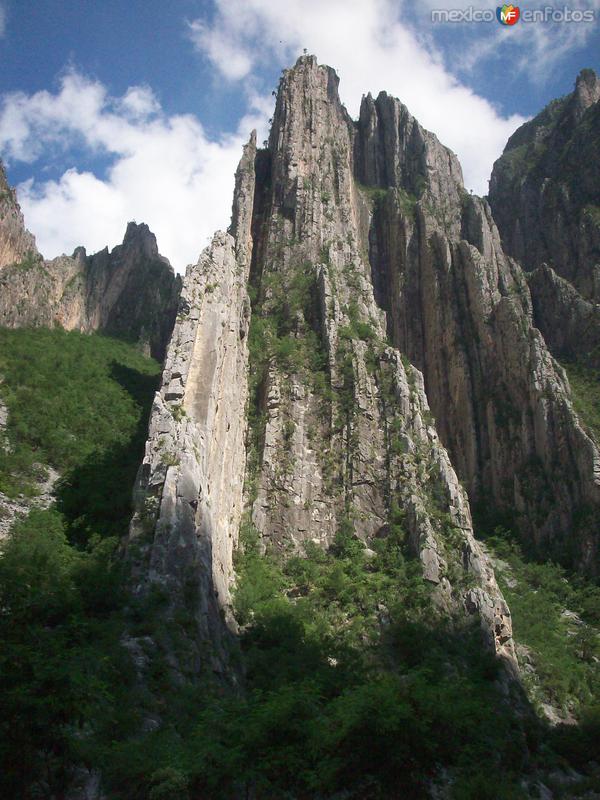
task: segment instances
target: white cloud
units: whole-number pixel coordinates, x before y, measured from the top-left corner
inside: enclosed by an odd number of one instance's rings
[[[317,55],[320,61],[334,66],[341,78],[340,93],[352,116],[357,117],[361,95],[369,91],[375,93],[383,89],[399,97],[422,124],[437,134],[441,141],[457,153],[463,166],[466,185],[479,193],[485,193],[492,164],[501,152],[509,136],[525,119],[517,114],[505,118],[487,101],[456,79],[444,65],[441,53],[436,51],[426,31],[419,32],[419,13],[414,13],[412,5],[384,0],[286,0],[216,0],[217,13],[211,27],[201,22],[201,35],[194,38],[195,44],[223,74],[230,78],[243,78],[254,68],[274,59],[284,63],[289,62],[304,48]],[[229,65],[228,52],[239,54],[235,70]]]
[[[237,50],[235,44],[228,40],[227,32],[218,28],[212,29],[199,19],[189,23],[189,35],[191,40],[200,51],[204,51],[211,61],[218,64],[220,70],[224,76],[230,79],[238,79],[243,77],[250,71],[252,60],[245,52]]]
[[[135,86],[129,88],[118,104],[118,108],[127,115],[140,119],[146,118],[151,115],[156,114],[160,112],[160,105],[151,88],[146,86]]]
[[[166,116],[149,87],[131,87],[122,98],[111,98],[102,84],[71,70],[64,75],[58,93],[43,91],[30,95],[15,93],[5,96],[0,107],[0,150],[6,158],[31,163],[53,148],[60,148],[65,160],[74,144],[111,161],[105,180],[72,167],[57,180],[42,182],[30,180],[18,186],[18,195],[28,226],[36,236],[39,248],[49,258],[83,244],[90,252],[121,242],[128,220],[145,221],[157,236],[160,251],[180,270],[195,259],[214,231],[229,224],[234,171],[251,128],[258,127],[261,139],[267,134],[265,125],[272,103],[255,94],[248,98],[249,114],[240,121],[238,132],[210,141],[199,121],[191,115]]]

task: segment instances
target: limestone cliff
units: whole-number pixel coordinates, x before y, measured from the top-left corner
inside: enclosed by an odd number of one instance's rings
[[[600,80],[593,70],[585,69],[578,76],[573,93],[551,103],[536,117],[519,128],[509,140],[501,158],[495,163],[490,183],[489,201],[507,252],[519,260],[526,270],[533,270],[545,262],[560,276],[570,281],[585,299],[598,302],[600,298],[600,171],[598,156],[598,138],[600,134]]]
[[[133,570],[134,594],[146,599],[152,591],[162,591],[167,600],[166,617],[169,623],[162,645],[169,654],[173,668],[190,676],[207,667],[221,674],[227,662],[227,647],[235,622],[230,611],[230,590],[233,579],[232,559],[241,520],[245,462],[249,305],[247,286],[251,254],[250,225],[254,187],[254,170],[255,138],[246,147],[237,175],[232,234],[218,232],[195,266],[188,267],[180,297],[177,318],[166,357],[161,389],[156,395],[150,419],[149,436],[135,492],[135,511],[127,544],[127,558]]]
[[[434,608],[463,625],[470,619],[482,629],[490,650],[515,664],[510,615],[486,556],[474,538],[468,500],[437,433],[420,372],[386,341],[386,312],[376,303],[368,254],[372,210],[369,196],[354,179],[356,129],[339,100],[336,72],[304,56],[281,80],[268,148],[256,151],[252,138],[237,171],[231,235],[218,234],[185,279],[179,314],[168,351],[161,391],[157,394],[136,496],[136,510],[127,544],[137,593],[146,597],[156,586],[165,589],[167,633],[164,643],[176,670],[191,672],[208,664],[220,672],[226,662],[227,629],[235,628],[229,609],[232,557],[241,516],[244,472],[246,512],[260,533],[263,548],[290,554],[311,541],[327,548],[343,525],[351,528],[367,552],[374,537],[387,537],[391,524],[402,520],[408,549],[421,561],[424,579],[431,585]],[[175,644],[182,609],[193,617],[196,634],[183,654]],[[248,278],[253,307],[251,323],[246,286]],[[245,452],[246,400],[249,425]]]
[[[600,369],[600,305],[584,299],[570,282],[556,274],[554,270],[545,263],[527,275],[532,298],[534,322],[543,335],[546,342],[554,355],[569,361],[579,360],[593,368]]]
[[[264,429],[257,439],[258,454],[253,519],[264,537],[283,546],[313,540],[327,546],[346,517],[366,544],[373,536],[385,536],[392,509],[398,509],[405,519],[410,545],[422,561],[425,578],[435,585],[439,603],[448,610],[459,608],[480,612],[495,650],[512,655],[509,614],[486,561],[473,538],[468,503],[436,432],[419,372],[386,344],[386,315],[376,301],[368,255],[368,232],[371,216],[369,198],[353,177],[353,167],[361,158],[382,175],[387,169],[410,185],[419,178],[403,158],[408,141],[419,134],[416,124],[403,141],[392,141],[385,153],[378,153],[366,140],[361,143],[337,93],[338,79],[333,69],[317,65],[315,57],[305,57],[284,74],[279,90],[268,150],[261,154],[260,167],[269,177],[259,189],[255,206],[255,258],[253,278],[258,294],[257,315],[276,320],[274,355],[264,363],[257,400]],[[428,158],[426,134],[421,139],[424,163]],[[321,351],[322,362],[315,361],[314,347]],[[464,580],[471,585],[469,592],[459,589]]]
[[[426,390],[441,437],[472,500],[492,504],[513,514],[524,536],[544,553],[550,552],[594,573],[598,570],[598,540],[597,511],[600,500],[600,459],[597,446],[582,429],[571,405],[569,388],[561,368],[555,364],[539,331],[533,325],[530,291],[521,266],[504,253],[488,203],[465,192],[455,156],[419,127],[400,102],[382,93],[375,102],[369,96],[364,100],[356,136],[356,168],[359,179],[379,188],[362,191],[374,199],[369,231],[370,260],[377,302],[387,311],[388,332],[394,344],[423,372]],[[382,171],[378,164],[391,162],[388,156],[372,154],[397,152],[395,169]]]
[[[0,166],[0,325],[11,327],[60,325],[68,330],[99,331],[139,342],[145,350],[159,359],[163,358],[175,318],[180,282],[167,260],[159,254],[155,237],[145,224],[129,223],[122,245],[88,256],[82,247],[76,249],[71,257],[63,256],[45,262],[37,250],[33,236],[26,230],[14,191],[8,187],[4,173]]]
[[[9,186],[2,162],[0,162],[0,270],[11,264],[37,258],[38,253],[34,237],[26,230],[22,213],[17,201],[15,190]]]

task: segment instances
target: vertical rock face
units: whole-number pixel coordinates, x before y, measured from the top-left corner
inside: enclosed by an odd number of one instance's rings
[[[380,192],[375,192],[369,242],[376,297],[388,314],[388,330],[392,340],[424,374],[426,391],[442,438],[472,499],[483,500],[515,513],[523,534],[543,549],[574,560],[581,568],[596,572],[599,532],[595,520],[600,499],[598,446],[583,431],[573,411],[564,374],[554,362],[539,331],[533,325],[530,293],[521,267],[505,254],[487,202],[464,192],[454,156],[431,136],[422,132],[398,101],[380,95],[375,104],[367,97],[363,103],[355,147],[358,173],[364,180],[378,180]],[[393,142],[413,142],[414,152],[403,151],[402,161],[418,165],[420,175],[407,177],[402,169],[384,173],[371,169],[379,157],[363,154],[389,151]]]
[[[581,360],[593,368],[600,369],[600,306],[583,298],[569,281],[556,274],[553,269],[545,263],[527,275],[532,298],[534,321],[554,355],[570,361]]]
[[[230,610],[230,589],[233,578],[232,558],[240,524],[244,481],[248,354],[247,345],[250,305],[246,289],[251,252],[249,227],[254,186],[253,166],[255,146],[253,137],[238,170],[234,208],[234,237],[218,232],[195,266],[188,267],[180,298],[177,318],[167,353],[161,388],[154,399],[144,460],[140,470],[135,495],[135,509],[126,550],[133,569],[134,592],[147,598],[154,589],[164,592],[168,624],[165,645],[174,667],[191,675],[208,666],[218,673],[224,669],[229,633],[235,626]]]
[[[163,644],[176,671],[193,674],[207,667],[226,672],[228,635],[236,627],[229,608],[233,553],[244,501],[265,547],[291,553],[311,541],[327,547],[344,524],[367,546],[373,537],[388,535],[390,522],[402,519],[410,548],[420,560],[438,611],[481,626],[490,649],[515,664],[510,614],[496,583],[491,566],[473,536],[469,504],[436,431],[426,397],[421,373],[386,342],[386,314],[375,302],[368,252],[370,202],[353,178],[356,129],[338,100],[336,73],[305,56],[282,78],[268,148],[257,152],[253,135],[238,168],[230,235],[218,234],[185,279],[177,319],[167,355],[161,390],[156,395],[127,547],[136,593],[149,598],[154,590],[164,590],[166,623]],[[249,280],[254,307],[250,324]],[[250,424],[245,442],[247,410]]]
[[[359,163],[363,180],[389,173],[416,182],[420,176],[406,153],[415,141],[422,151],[423,168],[447,170],[460,181],[458,162],[428,148],[433,138],[414,124],[403,140],[391,140],[383,156],[372,141],[362,140],[338,98],[336,73],[310,57],[301,57],[294,68],[284,73],[279,90],[268,149],[258,153],[253,226],[254,245],[251,277],[256,298],[252,327],[255,345],[251,365],[256,406],[249,463],[248,493],[254,522],[266,544],[285,550],[299,548],[308,540],[327,546],[343,522],[350,522],[356,535],[367,544],[373,536],[385,536],[392,513],[402,515],[413,552],[421,559],[425,578],[433,585],[437,604],[448,612],[478,615],[493,650],[513,658],[510,616],[487,561],[473,537],[468,501],[435,430],[420,373],[386,343],[386,314],[376,303],[368,254],[372,194],[360,188],[352,173]],[[394,121],[399,110],[382,101]],[[438,188],[440,196],[447,196],[443,174]],[[370,126],[364,112],[360,124]]]
[[[107,249],[89,257],[86,262],[85,281],[85,316],[80,325],[83,331],[101,330],[109,334],[135,340],[143,344],[155,358],[162,360],[174,323],[181,283],[167,260],[159,254],[155,236],[146,225],[129,222],[122,245],[116,247],[109,253]]]
[[[570,281],[586,299],[598,302],[600,298],[600,171],[598,156],[598,138],[600,134],[600,80],[593,70],[587,69],[579,73],[573,93],[548,105],[539,115],[519,128],[509,140],[501,158],[495,163],[490,183],[489,201],[501,234],[506,251],[521,262],[525,269],[532,270],[546,263],[560,276]]]
[[[235,625],[230,612],[232,557],[244,503],[265,547],[287,553],[301,550],[309,541],[327,547],[340,529],[351,529],[366,547],[400,520],[440,612],[480,623],[491,649],[514,663],[510,616],[487,558],[474,538],[468,499],[450,460],[474,497],[516,512],[524,534],[540,546],[569,553],[582,569],[596,571],[598,535],[594,522],[600,499],[600,462],[596,445],[583,431],[571,406],[568,384],[532,320],[531,296],[521,267],[504,253],[488,203],[465,192],[457,158],[414,120],[402,104],[384,94],[364,99],[359,121],[354,124],[339,101],[336,72],[305,55],[281,79],[268,147],[258,151],[252,137],[238,169],[230,235],[219,234],[187,275],[160,391],[156,397],[128,545],[137,590],[142,596],[161,586],[167,594],[168,646],[175,667],[194,672],[208,661],[217,670],[225,665],[228,633]],[[184,656],[175,646],[182,611],[192,618],[195,630]],[[249,426],[244,448],[247,402]]]
[[[0,160],[0,271],[8,265],[29,259],[34,260],[39,257],[34,237],[26,230],[22,213],[18,204],[15,191],[9,186],[2,162]]]
[[[107,249],[88,257],[83,248],[77,248],[72,257],[62,256],[46,262],[38,252],[33,236],[27,231],[13,190],[9,188],[0,166],[0,325],[11,327],[60,325],[68,330],[99,331],[139,342],[147,352],[159,359],[163,358],[175,317],[180,283],[168,261],[159,254],[154,234],[143,224],[129,223],[123,243],[109,253]]]

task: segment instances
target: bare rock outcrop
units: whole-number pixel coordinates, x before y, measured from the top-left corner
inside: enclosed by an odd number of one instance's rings
[[[600,503],[600,457],[597,446],[583,430],[572,408],[569,388],[562,369],[555,363],[533,319],[531,299],[525,275],[519,264],[505,254],[488,203],[465,192],[452,154],[434,139],[413,133],[416,124],[398,101],[380,95],[374,104],[366,97],[358,128],[357,153],[379,148],[386,153],[389,141],[416,141],[415,153],[404,158],[421,165],[420,179],[400,184],[396,173],[380,177],[378,191],[366,190],[375,196],[369,234],[370,258],[377,301],[387,312],[389,334],[394,344],[423,372],[426,390],[441,437],[472,500],[484,502],[513,513],[523,535],[546,555],[551,553],[589,572],[598,573],[598,507]],[[422,141],[427,141],[427,150],[438,150],[437,157],[430,153],[424,161]],[[389,104],[397,106],[396,114],[389,111]],[[368,171],[358,172],[366,180]]]
[[[459,193],[460,166],[431,147],[434,138],[413,123],[403,139],[395,139],[382,155],[371,141],[359,146],[357,130],[338,99],[336,72],[307,55],[285,73],[280,84],[268,149],[257,154],[257,189],[254,203],[252,280],[258,297],[252,319],[257,331],[268,327],[262,342],[269,355],[250,369],[262,371],[256,377],[255,453],[250,452],[249,489],[253,520],[266,545],[286,551],[312,541],[326,547],[345,520],[367,547],[372,537],[385,535],[393,512],[402,515],[409,547],[418,556],[439,608],[446,614],[479,618],[491,648],[514,662],[510,615],[487,560],[474,539],[468,501],[437,434],[425,394],[422,375],[386,343],[386,314],[377,302],[368,254],[373,195],[354,179],[355,164],[360,163],[363,182],[390,169],[398,180],[413,180],[414,159],[406,152],[417,142],[424,166],[439,178],[438,195],[451,208]],[[442,168],[456,177],[453,193],[447,191]],[[390,119],[397,120],[396,111],[390,107]]]
[[[188,267],[183,285],[176,322],[167,353],[161,388],[156,394],[149,424],[149,436],[135,491],[135,511],[126,545],[135,595],[147,599],[153,591],[162,592],[166,600],[164,646],[174,670],[189,677],[209,668],[220,675],[227,673],[227,650],[235,624],[231,610],[232,561],[241,519],[244,481],[248,353],[249,300],[246,288],[251,255],[249,229],[255,174],[245,168],[247,162],[253,163],[255,148],[253,137],[240,164],[234,208],[236,240],[228,233],[217,232],[196,265]]]
[[[0,160],[0,271],[8,265],[28,261],[34,261],[40,258],[34,238],[25,227],[23,216],[17,201],[15,190],[9,186],[3,165]]]
[[[534,321],[555,357],[573,361],[578,360],[594,368],[600,368],[600,304],[591,302],[583,298],[570,282],[556,274],[547,264],[543,264],[527,276],[532,298],[533,314]]]
[[[584,298],[593,302],[600,301],[600,170],[598,155],[598,137],[600,133],[600,80],[593,70],[584,68],[578,76],[574,90],[571,94],[552,102],[537,116],[519,128],[510,138],[501,157],[495,163],[490,181],[489,200],[506,252],[518,260],[526,270],[532,270],[546,263],[560,276],[570,281]]]
[[[155,237],[145,224],[129,223],[122,245],[88,256],[82,247],[76,249],[72,256],[63,256],[47,261],[37,251],[34,238],[25,228],[14,190],[7,185],[5,176],[0,165],[0,325],[10,327],[40,326],[49,327],[59,325],[65,329],[85,332],[100,331],[136,342],[149,354],[162,360],[173,326],[181,283],[167,260],[159,254]]]

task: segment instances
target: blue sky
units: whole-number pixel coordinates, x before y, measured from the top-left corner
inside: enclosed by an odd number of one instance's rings
[[[91,251],[120,242],[128,219],[147,222],[156,233],[161,250],[179,270],[197,257],[213,230],[228,225],[234,165],[253,126],[264,139],[280,70],[292,63],[304,47],[338,70],[342,98],[355,117],[362,93],[384,89],[400,97],[414,115],[460,156],[467,186],[485,194],[490,168],[513,129],[553,98],[569,92],[581,67],[600,69],[600,0],[569,2],[568,8],[594,10],[594,23],[519,23],[511,29],[492,23],[431,24],[431,9],[468,7],[470,3],[434,0],[413,4],[399,0],[180,0],[168,3],[151,0],[0,0],[0,151],[12,183],[17,185],[26,220],[46,258],[83,244]],[[495,6],[474,2],[472,7],[495,10]]]

